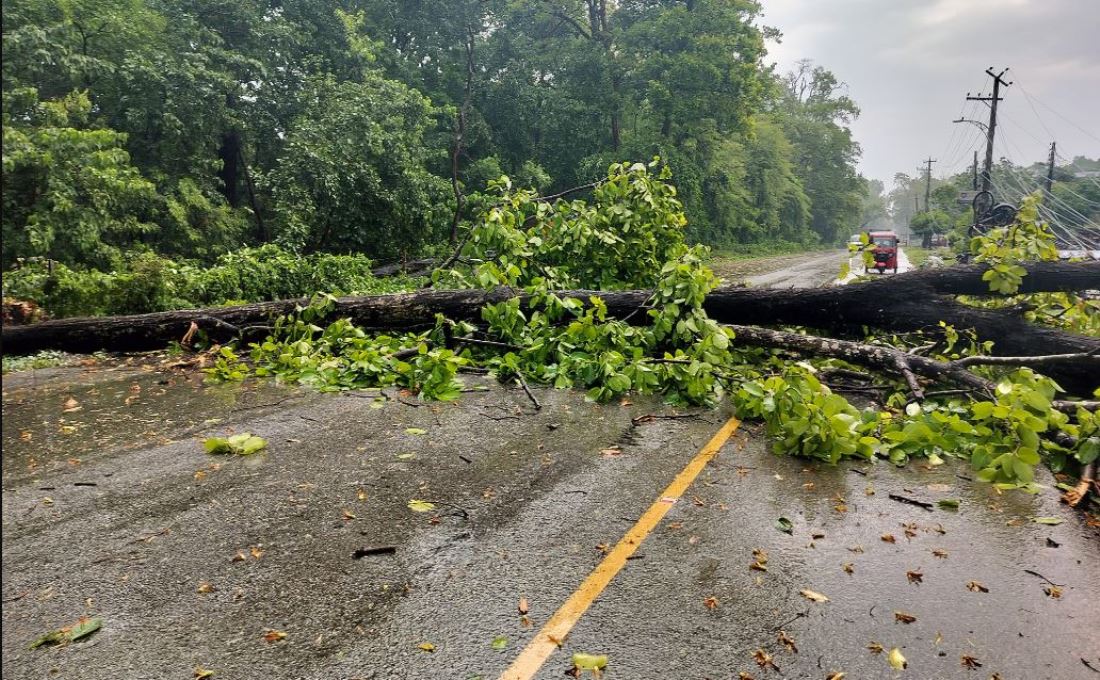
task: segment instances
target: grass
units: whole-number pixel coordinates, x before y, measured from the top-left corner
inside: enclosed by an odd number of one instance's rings
[[[44,350],[35,354],[26,356],[10,356],[6,355],[2,357],[2,373],[5,374],[28,370],[65,366],[73,363],[80,358],[75,355],[53,350]]]

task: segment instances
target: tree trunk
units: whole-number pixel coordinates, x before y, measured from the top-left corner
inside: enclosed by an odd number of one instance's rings
[[[1062,354],[1100,351],[1100,338],[1078,335],[1032,324],[1015,315],[960,305],[947,295],[987,293],[981,266],[967,266],[911,272],[869,282],[836,287],[798,290],[765,290],[746,288],[720,288],[709,295],[705,303],[706,312],[718,322],[745,325],[795,325],[860,336],[864,327],[900,332],[938,328],[941,321],[961,329],[974,328],[979,338],[994,340],[994,353],[1002,355]],[[3,350],[9,354],[26,354],[48,348],[73,352],[152,350],[182,337],[193,321],[216,320],[239,327],[266,324],[273,316],[289,313],[307,300],[299,299],[199,310],[186,310],[116,317],[63,319],[22,326],[4,326],[2,333]],[[438,313],[454,320],[480,322],[482,306],[522,295],[522,291],[500,288],[493,290],[427,290],[402,294],[339,298],[333,316],[347,316],[362,327],[376,329],[410,329],[430,326]],[[1032,263],[1020,292],[1064,291],[1100,288],[1100,263]],[[614,292],[564,291],[558,294],[583,299],[598,295],[606,304],[611,318],[627,317],[644,324],[645,315],[636,313],[646,305],[651,291],[635,290]],[[1048,373],[1069,387],[1097,381],[1065,367],[1051,367]]]
[[[234,130],[223,134],[218,152],[222,165],[218,175],[222,183],[222,191],[228,204],[235,209],[240,205],[239,187],[239,162],[242,157],[241,140],[238,132]]]

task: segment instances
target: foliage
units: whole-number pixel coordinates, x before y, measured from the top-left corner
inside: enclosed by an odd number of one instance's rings
[[[21,356],[2,355],[2,370],[3,374],[28,370],[65,366],[77,360],[77,356],[53,350],[44,350],[31,355]]]
[[[246,432],[230,436],[226,438],[218,437],[206,438],[203,443],[205,451],[209,454],[215,454],[250,455],[259,451],[267,446],[267,441],[258,436]]]
[[[130,314],[186,308],[302,297],[318,290],[328,290],[339,294],[392,292],[408,289],[410,281],[400,278],[376,279],[371,273],[371,261],[362,256],[318,254],[299,256],[273,245],[247,249],[221,256],[209,267],[194,262],[169,260],[150,253],[138,253],[124,259],[119,267],[110,271],[76,270],[59,263],[27,262],[3,275],[4,295],[36,302],[54,316]]]

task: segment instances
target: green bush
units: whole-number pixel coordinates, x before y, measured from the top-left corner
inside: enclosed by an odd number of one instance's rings
[[[140,313],[241,302],[252,302],[310,296],[317,292],[332,292],[338,294],[392,292],[408,289],[413,283],[403,278],[377,279],[371,273],[371,260],[361,255],[314,254],[302,256],[269,244],[258,248],[244,249],[221,256],[209,267],[190,261],[175,261],[149,252],[131,255],[115,271],[76,270],[55,262],[51,270],[41,261],[28,262],[3,274],[3,296],[35,302],[55,318],[83,315],[91,316]]]

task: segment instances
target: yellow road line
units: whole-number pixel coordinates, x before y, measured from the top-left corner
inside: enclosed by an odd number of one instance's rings
[[[589,575],[581,585],[555,613],[501,676],[499,680],[529,680],[534,676],[549,657],[560,645],[577,622],[625,564],[628,559],[657,525],[739,426],[741,422],[732,416],[673,480],[659,497]]]

